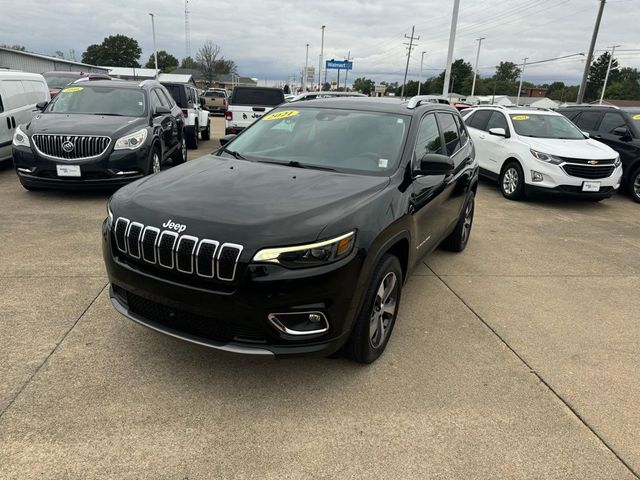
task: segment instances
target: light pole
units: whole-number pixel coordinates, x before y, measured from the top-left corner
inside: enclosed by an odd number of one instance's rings
[[[442,95],[447,96],[452,67],[453,54],[455,39],[460,0],[454,0],[449,42],[448,48],[447,61],[444,80],[443,85],[443,91]]]
[[[482,40],[483,40],[487,37],[482,37],[477,39],[478,43],[478,46],[476,59],[473,78],[471,94],[471,96],[474,96],[475,90],[476,79],[478,71],[478,67],[480,51],[481,47]]]
[[[152,28],[153,40],[154,55],[155,61],[155,78],[159,77],[158,76],[158,61],[157,56],[156,41],[154,15],[153,13],[148,13],[151,17]]]
[[[418,89],[417,93],[418,97],[420,95],[421,85],[422,76],[423,70],[423,64],[424,56],[426,53],[426,51],[422,51],[421,54],[420,72],[419,76]]]
[[[324,40],[324,35],[326,26],[324,24],[321,28],[321,50],[319,58],[318,80],[318,91],[321,91],[321,75],[323,58]]]
[[[600,4],[596,20],[586,61],[582,79],[579,89],[576,101],[579,104],[583,102],[589,73],[599,29],[606,0],[600,0]]]
[[[307,75],[308,67],[309,44],[307,42],[306,47],[305,67],[303,75],[303,91],[306,92]]]
[[[524,71],[526,66],[526,62],[528,58],[529,57],[525,57],[523,60],[523,64],[522,69],[520,75],[520,79],[518,93],[517,97],[516,106],[519,106],[519,103],[521,92],[523,80]]]
[[[613,45],[612,48],[611,55],[609,61],[608,66],[603,85],[601,95],[599,102],[600,106],[602,103],[604,98],[605,92],[607,85],[610,72],[613,59],[616,47],[618,47],[621,45]]]

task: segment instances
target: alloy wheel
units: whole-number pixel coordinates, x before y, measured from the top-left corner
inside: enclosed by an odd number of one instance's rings
[[[637,198],[640,198],[640,173],[638,173],[635,178],[634,181],[633,188],[633,192]]]
[[[383,278],[376,293],[370,318],[369,333],[370,344],[373,348],[377,348],[382,345],[387,337],[391,327],[397,307],[398,287],[398,280],[394,272],[389,272]]]
[[[152,173],[156,173],[160,172],[161,168],[160,160],[158,152],[154,152],[153,156],[152,169]]]
[[[181,150],[182,152],[183,162],[186,162],[187,158],[187,149],[186,140],[183,136],[181,143]]]
[[[469,201],[465,210],[465,214],[463,222],[462,233],[462,245],[465,245],[469,237],[473,219],[473,214],[474,200],[472,197]]]
[[[516,191],[519,179],[517,171],[515,167],[509,167],[505,172],[503,176],[503,180],[502,184],[504,192],[509,195],[511,195]]]

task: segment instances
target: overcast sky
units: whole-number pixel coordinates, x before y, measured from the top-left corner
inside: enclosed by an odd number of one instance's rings
[[[262,79],[284,79],[301,70],[305,61],[305,45],[309,43],[309,63],[317,68],[320,49],[321,26],[326,24],[325,43],[325,58],[344,58],[350,49],[354,64],[353,78],[364,75],[376,80],[401,81],[406,59],[405,34],[409,34],[414,23],[418,44],[413,52],[409,68],[409,78],[418,79],[421,52],[425,50],[424,76],[436,75],[445,67],[453,0],[252,0],[190,0],[192,56],[207,39],[221,46],[223,54],[237,63],[241,74]],[[23,44],[28,50],[46,54],[74,49],[78,60],[88,45],[101,42],[108,35],[119,33],[135,37],[143,50],[142,65],[146,62],[153,49],[149,12],[155,12],[158,50],[165,49],[180,59],[185,56],[184,2],[179,0],[19,0],[0,0],[0,43]],[[491,75],[495,64],[503,59],[520,63],[525,56],[530,62],[587,51],[598,7],[599,0],[461,0],[454,56],[474,63],[478,37],[484,37],[479,65],[480,75]],[[640,67],[640,0],[607,0],[596,48],[596,55],[612,44],[621,44],[618,60],[622,66]],[[528,66],[524,78],[535,83],[557,80],[578,83],[585,61],[580,57]]]

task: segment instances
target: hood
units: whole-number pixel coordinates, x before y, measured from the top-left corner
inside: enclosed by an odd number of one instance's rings
[[[141,128],[147,124],[147,119],[142,117],[131,117],[102,115],[80,114],[46,113],[38,113],[27,126],[28,134],[43,133],[77,135],[104,135],[114,137],[118,137],[131,131],[134,127],[138,126]]]
[[[541,152],[556,156],[580,159],[590,159],[599,160],[616,158],[618,154],[612,149],[604,144],[592,139],[571,140],[561,139],[543,139],[522,137],[520,138],[533,149]]]
[[[115,217],[123,216],[133,221],[161,228],[168,221],[185,226],[183,234],[225,242],[238,243],[248,248],[259,248],[308,242],[316,240],[327,225],[341,220],[353,213],[390,182],[388,177],[356,175],[247,161],[209,155],[131,184],[119,190],[112,198],[111,207]]]

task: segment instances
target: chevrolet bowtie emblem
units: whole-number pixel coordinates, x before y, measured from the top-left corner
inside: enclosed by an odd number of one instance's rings
[[[589,160],[587,163],[591,165],[595,165],[598,164],[598,160]]]

